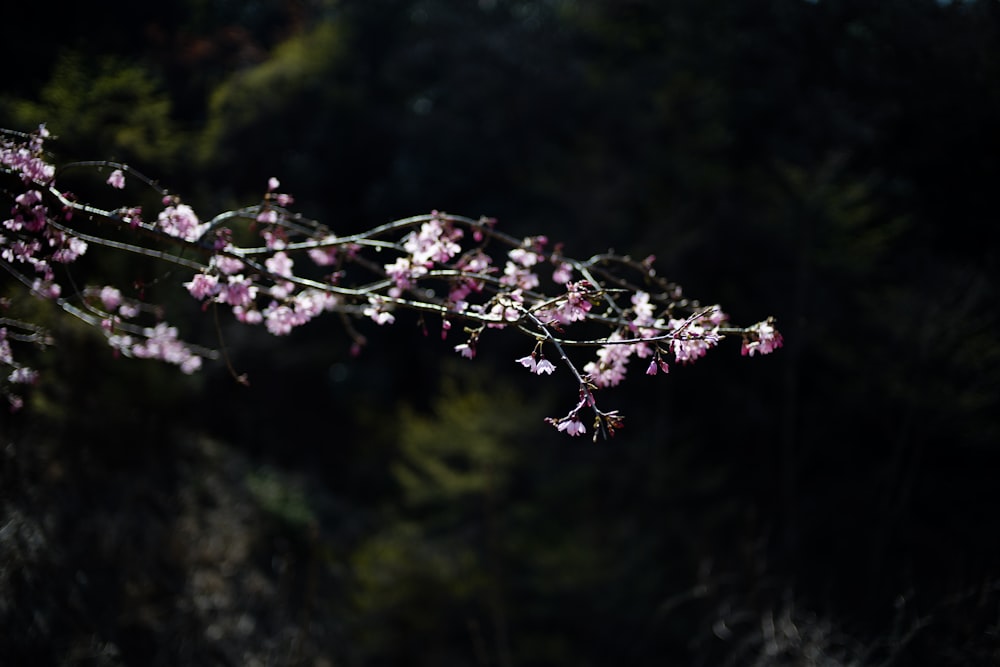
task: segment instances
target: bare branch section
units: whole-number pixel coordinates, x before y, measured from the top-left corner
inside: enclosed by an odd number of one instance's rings
[[[648,374],[667,373],[671,363],[691,363],[718,345],[725,335],[739,336],[743,355],[768,354],[782,345],[772,317],[748,327],[733,326],[721,307],[686,298],[679,286],[657,276],[652,256],[641,261],[607,252],[582,260],[564,256],[561,245],[542,235],[519,239],[499,231],[495,220],[432,212],[386,223],[359,234],[339,236],[329,227],[293,212],[293,198],[271,177],[259,203],[202,220],[181,198],[123,164],[103,161],[73,163],[59,168],[47,161],[43,146],[50,133],[42,125],[32,135],[5,131],[0,136],[0,169],[8,178],[4,192],[12,206],[0,229],[0,266],[24,292],[52,301],[66,312],[103,332],[110,346],[125,356],[161,359],[191,374],[218,353],[185,342],[164,319],[164,307],[127,297],[114,284],[77,284],[72,271],[91,247],[140,256],[184,274],[187,294],[213,311],[281,337],[325,313],[339,313],[357,346],[365,343],[354,322],[359,319],[390,326],[399,311],[410,310],[439,319],[443,339],[460,323],[456,353],[473,359],[487,330],[508,331],[529,337],[532,353],[515,361],[535,374],[551,374],[558,368],[544,353],[569,370],[578,387],[578,402],[565,416],[546,420],[571,436],[589,432],[584,414],[594,435],[613,435],[624,423],[619,412],[598,410],[595,391],[622,383],[634,358]],[[31,323],[0,317],[0,387],[15,410],[23,403],[15,387],[33,382],[38,374],[15,359],[16,348],[49,344],[49,335]],[[127,201],[115,209],[99,208],[60,188],[58,178],[68,170],[90,170],[107,175],[105,187],[122,198],[132,187],[149,189],[160,203],[153,216]],[[597,354],[580,367],[569,352],[580,347],[594,348]]]

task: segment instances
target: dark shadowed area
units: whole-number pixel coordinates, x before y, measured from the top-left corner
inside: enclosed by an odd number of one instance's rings
[[[626,428],[610,441],[566,437],[543,422],[576,398],[568,376],[532,377],[513,362],[531,351],[531,341],[499,333],[485,337],[473,362],[404,314],[391,329],[361,323],[370,344],[358,358],[337,317],[318,321],[282,339],[222,321],[222,339],[249,388],[236,383],[221,361],[190,377],[155,362],[116,358],[100,336],[30,298],[3,274],[0,295],[53,330],[59,343],[36,359],[42,376],[19,413],[0,413],[0,664],[44,666],[305,665],[518,665],[987,665],[1000,663],[1000,312],[996,302],[1000,263],[996,192],[1000,177],[1000,3],[995,0],[537,0],[185,0],[151,3],[15,3],[4,9],[0,126],[27,132],[47,122],[56,159],[121,159],[180,193],[204,216],[255,200],[271,175],[296,197],[297,209],[343,235],[430,209],[495,218],[513,235],[545,234],[575,257],[606,251],[655,256],[661,272],[707,303],[721,302],[739,323],[775,315],[786,345],[771,357],[740,358],[737,342],[665,375],[633,377],[603,397],[627,414]],[[218,332],[159,267],[125,261],[111,269],[181,307],[180,324],[192,338],[217,347]],[[3,207],[10,205],[11,185],[0,183]]]

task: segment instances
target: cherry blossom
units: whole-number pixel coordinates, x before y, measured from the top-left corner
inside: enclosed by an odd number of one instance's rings
[[[184,203],[169,204],[158,216],[158,222],[160,227],[166,234],[187,241],[197,241],[205,231],[206,226],[200,223],[192,208]]]
[[[124,172],[120,169],[116,169],[112,171],[107,180],[107,184],[108,184],[117,189],[123,189],[125,186],[125,177]]]
[[[0,172],[14,177],[4,195],[11,206],[0,222],[0,267],[33,296],[48,300],[101,332],[118,355],[171,362],[190,374],[214,356],[212,350],[181,341],[180,329],[165,322],[164,304],[149,303],[141,279],[123,289],[100,279],[103,254],[85,267],[78,259],[88,253],[133,253],[169,266],[153,279],[187,294],[215,316],[248,325],[260,325],[273,336],[286,336],[325,313],[338,313],[352,338],[351,353],[356,354],[366,340],[353,326],[368,319],[380,326],[390,326],[407,311],[441,322],[442,339],[457,325],[468,337],[452,347],[462,358],[475,359],[480,341],[499,334],[524,335],[534,342],[533,352],[514,361],[535,375],[553,375],[559,364],[579,392],[575,406],[564,417],[546,419],[559,431],[576,437],[592,430],[595,437],[613,435],[625,423],[617,410],[600,410],[596,393],[627,380],[631,358],[642,359],[646,375],[668,374],[670,363],[691,364],[722,344],[726,336],[740,336],[743,356],[768,355],[783,345],[772,317],[749,327],[733,326],[719,306],[704,307],[657,274],[652,255],[639,262],[610,252],[583,259],[567,257],[564,246],[541,235],[516,238],[503,233],[493,218],[468,218],[437,211],[388,222],[361,233],[339,236],[326,225],[289,210],[294,201],[276,177],[269,178],[258,204],[201,218],[190,205],[129,167],[112,162],[78,163],[111,170],[106,181],[123,200],[116,208],[102,210],[61,190],[44,148],[50,132],[41,125],[33,134],[0,132]],[[0,322],[0,391],[14,408],[24,401],[7,387],[29,385],[38,374],[19,361],[19,350],[49,339],[28,324],[4,315]],[[164,208],[151,223],[143,221],[140,207],[124,199],[125,173],[136,183],[154,188]],[[92,226],[76,227],[80,220],[102,222],[109,238],[94,235]]]
[[[773,326],[773,318],[768,319],[753,325],[746,331],[741,350],[741,354],[752,357],[756,354],[766,355],[783,346],[783,337]]]
[[[571,436],[577,436],[586,433],[586,428],[582,422],[576,418],[562,420],[557,425],[557,430],[564,432]]]

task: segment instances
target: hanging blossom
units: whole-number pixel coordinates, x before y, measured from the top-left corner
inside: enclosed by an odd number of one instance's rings
[[[544,357],[541,351],[541,343],[538,343],[530,355],[515,360],[516,362],[528,369],[533,373],[539,375],[547,374],[551,375],[556,369],[555,365]]]

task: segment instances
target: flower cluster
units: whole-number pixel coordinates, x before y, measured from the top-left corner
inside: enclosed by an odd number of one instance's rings
[[[125,334],[111,334],[108,339],[111,346],[125,355],[145,359],[156,359],[178,365],[183,372],[189,374],[194,372],[201,368],[203,359],[191,350],[189,346],[178,340],[178,330],[162,322],[153,327],[144,329],[140,338]]]
[[[38,375],[37,371],[16,361],[14,357],[11,342],[15,340],[30,342],[38,338],[38,332],[28,329],[10,333],[7,326],[0,326],[0,370],[3,374],[5,382],[0,386],[0,390],[7,400],[12,410],[19,410],[23,405],[23,398],[10,389],[10,385],[31,385],[36,382]],[[12,326],[17,326],[19,324],[0,317],[0,324],[6,324]],[[45,344],[45,339],[41,339],[36,342]]]
[[[774,326],[774,317],[753,325],[745,330],[741,352],[744,356],[764,355],[768,354],[783,346],[783,338]]]
[[[45,162],[41,144],[48,135],[43,126],[32,135],[5,134],[0,148],[0,173],[14,176],[22,190],[11,195],[11,211],[0,227],[0,266],[37,296],[53,299],[66,311],[100,328],[118,354],[163,360],[193,373],[212,352],[181,341],[178,329],[161,320],[160,309],[144,301],[141,289],[126,298],[124,290],[111,285],[77,288],[84,281],[58,282],[58,275],[95,246],[103,251],[127,251],[172,264],[183,273],[182,288],[205,309],[228,312],[237,323],[262,326],[271,334],[284,337],[325,312],[340,313],[358,350],[366,339],[354,329],[355,318],[369,319],[380,325],[393,325],[402,310],[440,320],[442,337],[447,339],[458,321],[465,336],[452,346],[463,357],[474,359],[483,337],[502,330],[531,337],[534,348],[514,361],[535,375],[554,375],[558,365],[565,367],[578,392],[577,403],[565,416],[546,420],[560,431],[574,436],[589,432],[611,436],[624,424],[619,412],[598,409],[595,393],[625,381],[633,358],[641,359],[647,376],[670,371],[670,363],[691,364],[733,333],[743,337],[743,355],[768,354],[782,345],[772,318],[747,328],[733,327],[719,306],[704,307],[655,273],[652,257],[640,261],[608,252],[581,261],[565,256],[562,244],[551,245],[544,235],[514,238],[497,229],[496,220],[433,212],[389,222],[359,234],[339,236],[325,226],[288,210],[295,198],[281,191],[278,179],[269,178],[259,203],[204,219],[177,196],[157,189],[163,207],[152,222],[144,222],[139,207],[126,201],[118,208],[106,211],[82,203],[57,187],[57,170]],[[124,194],[126,179],[158,189],[154,182],[122,164],[80,163],[111,171],[105,185]],[[33,372],[15,364],[5,329],[0,339],[0,363],[8,366],[6,385],[33,381]],[[82,226],[97,219],[136,233],[128,243],[108,240]],[[596,349],[596,356],[578,366],[576,348]]]

